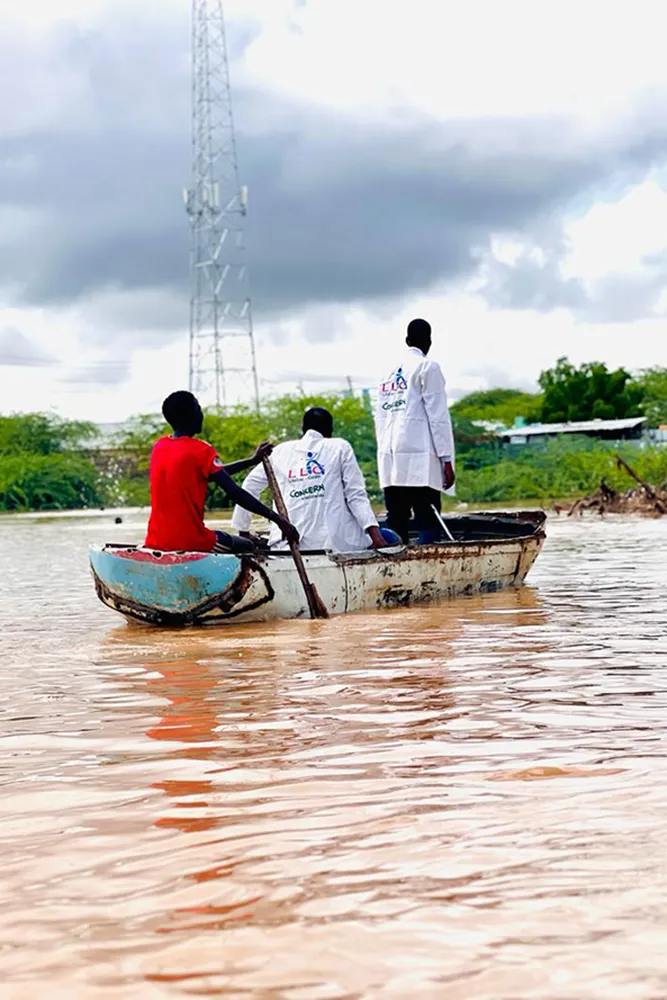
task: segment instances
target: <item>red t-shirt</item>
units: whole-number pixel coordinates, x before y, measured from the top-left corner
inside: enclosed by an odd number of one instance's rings
[[[211,551],[216,543],[215,533],[204,525],[204,512],[209,476],[222,465],[214,448],[206,442],[189,437],[163,437],[154,444],[150,466],[151,513],[145,547],[162,551]]]

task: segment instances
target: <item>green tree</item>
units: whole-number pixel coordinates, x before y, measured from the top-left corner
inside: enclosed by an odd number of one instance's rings
[[[93,423],[78,421],[69,421],[50,414],[34,413],[0,416],[0,456],[25,454],[48,455],[77,449],[96,435],[97,429]]]
[[[539,421],[541,417],[542,396],[538,394],[532,394],[516,389],[496,388],[467,394],[455,403],[451,408],[452,415],[470,421],[484,421],[500,423],[507,427],[512,426],[517,418],[522,418],[529,422]]]
[[[202,437],[211,443],[217,450],[224,462],[232,462],[249,456],[261,441],[273,439],[266,415],[249,407],[238,406],[221,415],[213,413],[206,413]]]
[[[622,418],[641,415],[642,391],[626,370],[621,368],[609,371],[604,363],[596,362],[587,363],[577,368],[571,364],[567,358],[561,357],[555,367],[542,372],[538,381],[543,391],[542,418],[545,422],[559,422]]]
[[[634,378],[634,382],[639,388],[642,394],[641,410],[648,419],[650,426],[656,427],[667,424],[667,368],[653,367],[639,372]]]
[[[99,475],[94,465],[80,454],[80,449],[97,434],[96,425],[86,422],[68,421],[51,414],[31,413],[0,416],[0,510],[45,510],[74,509],[97,504],[102,501],[102,489]]]

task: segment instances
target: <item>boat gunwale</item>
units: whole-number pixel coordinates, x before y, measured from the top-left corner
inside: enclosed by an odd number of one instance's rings
[[[424,545],[414,545],[397,547],[390,550],[372,549],[349,553],[325,553],[334,563],[348,565],[356,563],[380,562],[392,560],[399,562],[430,561],[439,562],[439,556],[449,559],[455,558],[459,551],[473,550],[480,555],[486,550],[507,545],[523,547],[525,543],[535,540],[545,541],[547,532],[537,531],[530,534],[487,539],[483,538],[437,542]]]
[[[538,538],[545,540],[547,515],[543,510],[517,512],[516,514],[501,513],[489,515],[489,519],[504,517],[519,524],[523,521],[529,529],[525,534],[503,535],[465,539],[442,540],[424,545],[403,545],[377,549],[370,548],[351,552],[337,553],[330,550],[300,550],[303,557],[325,556],[336,564],[393,559],[404,561],[423,560],[436,557],[439,552],[450,554],[454,548],[468,548],[493,547],[500,545],[523,542]],[[90,546],[89,551],[102,552],[113,555],[115,551],[138,551],[153,552],[157,558],[162,555],[185,555],[226,558],[231,556],[240,562],[247,556],[261,564],[274,559],[293,559],[290,550],[259,550],[253,553],[215,552],[198,552],[178,551],[170,552],[146,548],[142,545],[118,543],[99,543]],[[484,518],[484,511],[459,516],[462,518]]]
[[[523,544],[534,539],[546,539],[546,531],[540,530],[529,534],[494,538],[486,538],[445,541],[423,545],[393,546],[386,549],[367,549],[343,553],[338,553],[327,550],[302,550],[301,554],[304,558],[315,557],[324,557],[338,565],[347,565],[355,563],[384,562],[391,560],[404,562],[438,560],[439,553],[449,559],[456,551],[472,549],[478,550],[494,548],[503,545]],[[247,557],[260,564],[265,565],[274,561],[289,561],[293,558],[290,550],[280,550],[267,552],[259,551],[254,553],[212,552],[203,554],[214,559],[232,557],[241,564]],[[113,555],[117,554],[107,544],[91,545],[89,551]],[[118,552],[142,550],[142,546],[130,545],[113,546]],[[157,557],[155,564],[147,563],[158,568],[166,568],[166,564],[158,562]],[[187,565],[187,559],[179,565]],[[193,551],[192,555],[202,555]],[[149,552],[158,550],[143,550]]]
[[[102,603],[135,622],[166,627],[179,627],[191,625],[218,625],[258,610],[262,605],[272,603],[275,593],[271,583],[269,565],[277,556],[291,558],[290,552],[278,552],[259,557],[255,554],[211,553],[214,557],[232,555],[239,564],[239,573],[223,592],[213,595],[186,611],[170,612],[121,595],[99,577],[91,559],[91,568],[98,596]],[[517,561],[514,579],[518,578],[525,556],[531,554],[530,565],[522,576],[522,581],[537,557],[546,537],[544,527],[544,520],[531,534],[498,538],[435,543],[427,546],[402,547],[391,552],[371,549],[361,552],[338,555],[330,553],[310,553],[326,556],[328,562],[345,575],[346,568],[374,565],[382,573],[381,565],[421,562],[442,562],[452,559],[464,559],[471,554],[482,557],[500,546],[508,546],[516,552]],[[237,607],[250,581],[248,572],[253,567],[263,579],[268,592],[244,607]],[[103,545],[95,545],[90,548],[102,554],[114,554]],[[116,549],[138,549],[135,545],[116,545]],[[218,608],[222,614],[209,614]]]

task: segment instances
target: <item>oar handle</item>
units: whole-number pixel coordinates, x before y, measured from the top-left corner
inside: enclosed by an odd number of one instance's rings
[[[269,457],[265,456],[262,461],[269,486],[273,495],[278,512],[284,519],[289,520],[287,509],[272,465]]]
[[[295,565],[298,574],[302,584],[308,604],[311,619],[328,617],[327,611],[309,580],[302,556],[297,543],[290,541],[288,543]],[[287,509],[272,465],[268,457],[263,457],[263,463],[268,483],[273,495],[277,511],[285,520],[289,520]]]

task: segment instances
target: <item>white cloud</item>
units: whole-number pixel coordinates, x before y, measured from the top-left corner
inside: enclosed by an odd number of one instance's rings
[[[662,252],[667,244],[667,192],[654,176],[630,190],[616,202],[598,202],[581,218],[571,221],[565,229],[570,245],[570,252],[564,266],[564,273],[593,280],[615,272],[629,272],[641,266],[642,258]]]
[[[12,327],[6,327],[0,330],[0,365],[10,367],[50,367],[53,363],[54,359],[39,346],[34,343],[19,330]]]
[[[391,5],[381,0],[310,0],[290,18],[273,17],[248,54],[248,73],[278,90],[329,106],[362,113],[383,114],[390,109],[415,108],[439,118],[452,117],[572,113],[589,127],[623,115],[633,95],[666,80],[659,4],[651,0],[614,5],[601,0],[565,0],[554,6],[527,0],[470,0],[461,4],[439,4],[426,0]]]

